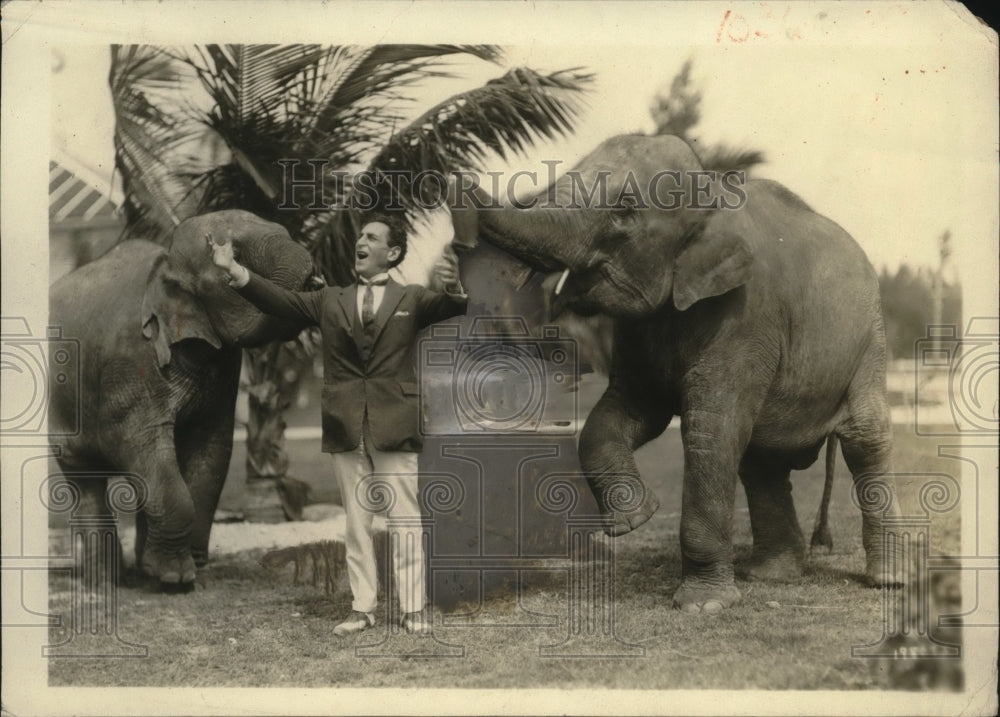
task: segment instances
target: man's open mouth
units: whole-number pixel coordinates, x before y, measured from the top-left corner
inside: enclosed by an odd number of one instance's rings
[[[357,249],[356,254],[357,259],[362,260],[366,259],[369,255],[368,251],[364,250],[358,250]]]

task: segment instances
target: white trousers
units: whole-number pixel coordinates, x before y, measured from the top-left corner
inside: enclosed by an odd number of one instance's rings
[[[374,612],[377,605],[377,590],[378,582],[373,540],[373,519],[376,512],[385,512],[400,604],[402,612],[421,611],[425,600],[423,532],[420,523],[420,508],[418,500],[418,453],[397,451],[387,452],[376,449],[363,437],[357,450],[332,454],[346,515],[346,559],[353,602],[352,609],[367,613]]]

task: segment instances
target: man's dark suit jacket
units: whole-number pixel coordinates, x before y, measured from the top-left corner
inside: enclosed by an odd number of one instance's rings
[[[250,282],[238,291],[264,312],[295,322],[320,327],[323,347],[324,383],[322,399],[322,451],[330,453],[352,451],[359,445],[366,411],[368,415],[370,435],[375,448],[386,451],[421,451],[423,442],[419,429],[419,392],[414,362],[415,339],[418,332],[431,324],[466,313],[467,297],[434,292],[418,285],[403,286],[391,280],[386,284],[383,299],[369,333],[364,331],[357,310],[357,286],[330,287],[310,292],[295,292],[279,287],[250,272]]]

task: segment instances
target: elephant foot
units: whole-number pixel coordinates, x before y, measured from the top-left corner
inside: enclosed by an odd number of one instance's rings
[[[801,577],[803,570],[803,557],[800,552],[792,551],[784,551],[779,553],[755,554],[751,559],[747,572],[748,577],[752,579],[771,581],[792,582]]]
[[[741,599],[741,594],[733,583],[711,583],[693,579],[685,578],[673,597],[673,606],[683,612],[691,614],[702,613],[717,613],[738,603]]]
[[[904,580],[901,567],[898,560],[889,560],[881,553],[868,556],[866,563],[866,579],[869,585],[875,587],[902,587]]]
[[[660,505],[657,498],[648,493],[646,498],[638,508],[627,513],[615,511],[611,515],[612,523],[605,528],[606,534],[610,536],[619,536],[630,532],[649,520],[658,509]]]
[[[168,589],[176,587],[193,586],[196,575],[195,563],[190,554],[179,556],[164,556],[147,546],[142,557],[141,565],[143,572],[152,577],[158,578],[161,588]]]
[[[192,549],[192,556],[194,563],[196,569],[205,567],[209,562],[207,550]]]
[[[619,536],[630,532],[649,520],[660,507],[659,499],[637,478],[634,482],[615,481],[603,486],[592,486],[599,510],[606,521],[605,533],[610,536]]]

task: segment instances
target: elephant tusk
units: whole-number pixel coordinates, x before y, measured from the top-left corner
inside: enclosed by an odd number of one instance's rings
[[[567,267],[561,275],[555,288],[554,294],[559,295],[563,288],[568,277],[570,273],[570,269]]]

